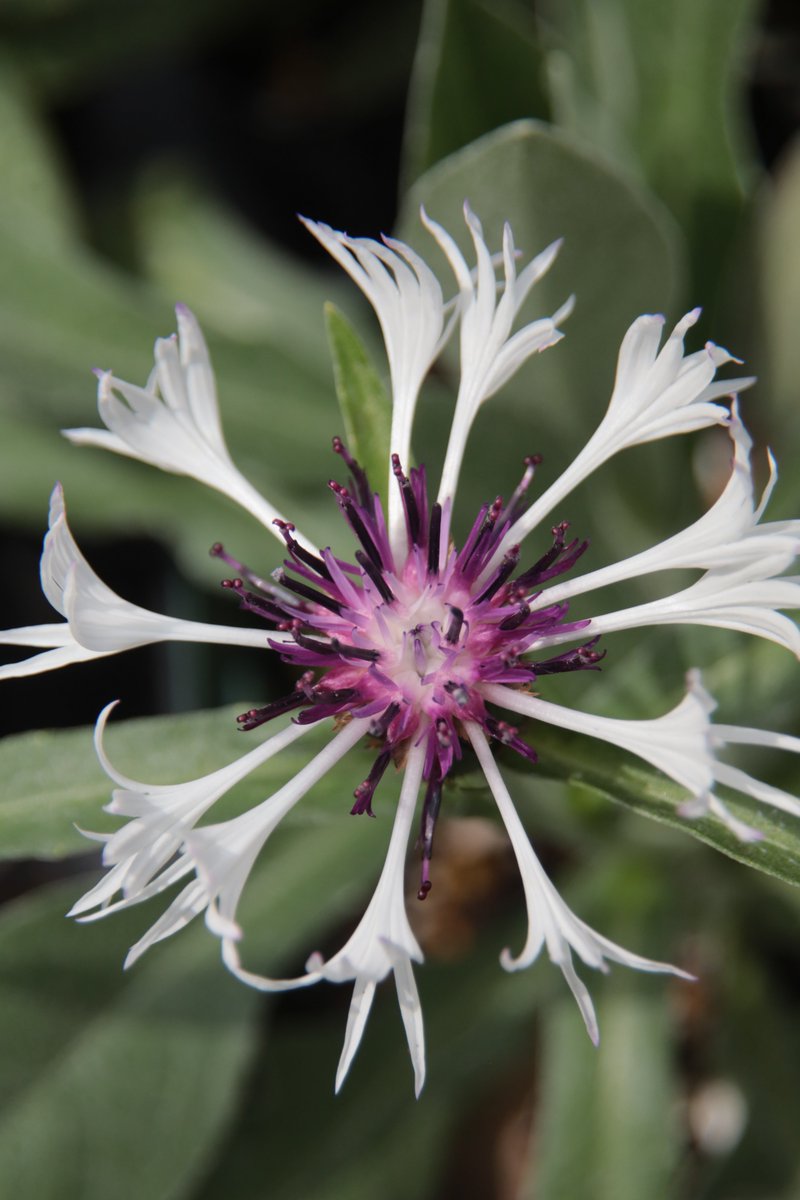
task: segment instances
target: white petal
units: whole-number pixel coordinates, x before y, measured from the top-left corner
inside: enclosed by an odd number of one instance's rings
[[[621,581],[668,569],[687,568],[726,570],[736,569],[768,558],[778,574],[787,569],[800,551],[800,521],[788,521],[759,525],[775,480],[774,461],[770,481],[757,507],[755,501],[750,456],[752,443],[734,404],[729,430],[733,443],[734,454],[731,472],[727,485],[712,508],[686,529],[651,548],[622,561],[544,590],[530,607],[538,608]]]
[[[314,957],[314,968],[325,978],[335,982],[361,978],[379,981],[394,969],[397,954],[409,960],[422,961],[422,953],[407,919],[404,894],[404,873],[406,850],[421,780],[425,754],[425,744],[417,744],[409,750],[402,787],[384,867],[372,898],[358,926],[346,943],[330,960],[322,961]]]
[[[487,701],[526,716],[609,742],[638,756],[665,773],[693,794],[702,796],[709,791],[713,783],[713,757],[709,742],[709,722],[710,700],[696,682],[692,682],[689,691],[675,708],[663,716],[652,720],[626,720],[594,716],[544,701],[527,693],[500,685],[484,684],[480,690]]]
[[[387,238],[382,243],[362,238],[352,238],[323,224],[301,218],[306,227],[359,286],[375,310],[384,338],[391,378],[393,403],[390,452],[398,454],[404,467],[409,466],[411,429],[419,391],[432,363],[439,354],[452,326],[445,327],[445,308],[440,285],[432,271],[410,247],[398,240]],[[389,526],[391,542],[396,551],[402,549],[404,522],[400,497],[389,472]]]
[[[421,1006],[412,966],[409,959],[389,945],[387,949],[393,960],[395,981],[400,1009],[415,1077],[415,1094],[418,1099],[424,1085],[425,1077],[425,1054],[424,1031]]]
[[[178,339],[158,339],[155,349],[155,387],[139,388],[115,377],[111,372],[99,373],[98,410],[107,431],[80,428],[63,431],[74,444],[100,447],[132,457],[166,471],[189,476],[235,500],[282,542],[282,535],[273,522],[282,515],[245,479],[232,462],[221,431],[214,378],[205,343],[195,317],[182,305],[177,307]],[[294,535],[310,549],[311,543],[299,532]]]
[[[596,1044],[599,1037],[594,1009],[587,988],[577,975],[572,964],[572,950],[576,951],[586,964],[602,971],[607,970],[605,958],[639,970],[671,973],[688,978],[686,973],[670,965],[635,955],[598,934],[573,914],[561,898],[540,864],[493,757],[487,740],[480,726],[470,723],[467,732],[507,830],[516,856],[525,892],[529,923],[528,935],[522,952],[514,959],[507,949],[501,956],[501,962],[506,970],[518,970],[532,965],[545,943],[551,961],[560,968],[578,1004],[591,1040]]]
[[[242,935],[236,922],[236,908],[253,864],[271,833],[289,811],[369,730],[370,720],[351,721],[308,763],[285,785],[256,807],[231,820],[190,831],[185,840],[186,852],[193,862],[206,891],[208,908],[206,919],[210,929],[222,938],[235,940]]]
[[[496,298],[497,286],[493,261],[484,240],[480,222],[465,204],[465,219],[472,238],[477,264],[477,277],[474,283],[461,254],[448,234],[438,225],[423,215],[423,220],[449,259],[461,292],[461,381],[437,499],[442,503],[454,497],[468,436],[480,406],[508,381],[531,355],[552,346],[562,338],[555,316],[530,323],[512,336],[512,325],[530,289],[552,264],[560,247],[560,242],[553,243],[516,277],[513,242],[508,226],[504,232],[504,254],[505,286],[498,303]],[[563,319],[568,315],[572,305],[564,305],[557,316]]]
[[[124,966],[127,970],[154,944],[171,936],[187,926],[204,908],[207,902],[205,891],[201,882],[195,879],[184,888],[164,913],[130,949],[125,960]]]
[[[218,799],[257,768],[308,732],[308,727],[291,725],[231,763],[205,776],[175,785],[149,785],[122,775],[110,762],[103,746],[103,735],[108,718],[115,705],[115,701],[103,710],[96,725],[95,743],[101,764],[106,771],[124,790],[116,790],[109,811],[134,818],[113,833],[102,835],[105,842],[103,862],[112,868],[104,879],[76,903],[70,915],[82,914],[97,905],[106,905],[117,891],[123,891],[125,904],[139,902],[153,894],[151,885],[179,851],[189,831]],[[184,858],[183,874],[194,865]]]
[[[336,1074],[335,1091],[338,1094],[348,1073],[354,1057],[360,1044],[375,994],[376,984],[373,980],[356,979],[348,1015],[343,1047]]]
[[[267,645],[267,631],[213,625],[164,616],[125,601],[104,584],[84,560],[73,563],[66,580],[64,603],[72,633],[79,644],[96,653],[109,654],[160,641],[185,641],[229,645],[242,645],[265,649]]]
[[[784,569],[784,555],[780,552],[726,571],[709,571],[700,580],[679,592],[654,601],[591,618],[591,633],[602,634],[625,629],[658,625],[687,624],[731,629],[770,640],[788,649],[800,659],[800,633],[794,621],[777,610],[800,608],[800,577],[770,578],[770,571]],[[548,645],[574,638],[574,634],[547,639]]]
[[[748,795],[752,798],[800,818],[800,801],[789,793],[762,782],[743,771],[728,764],[718,763],[715,769],[717,782]]]
[[[72,638],[68,624],[64,623],[58,636],[59,642],[50,649],[24,660],[0,666],[0,680],[26,677],[105,656],[81,646]],[[0,632],[0,644],[21,645],[47,645],[55,641],[55,636],[48,637],[47,632],[53,626],[41,626]],[[41,633],[32,632],[38,629]]]
[[[683,339],[687,329],[698,320],[700,309],[689,313],[680,321],[660,352],[658,348],[664,320],[659,316],[643,316],[636,319],[626,333],[620,348],[614,389],[604,418],[583,449],[564,472],[514,524],[503,539],[486,572],[492,570],[509,546],[520,542],[577,486],[616,453],[631,446],[720,423],[728,423],[728,409],[712,402],[718,396],[742,390],[753,380],[739,379],[716,384],[712,380],[718,367],[732,358],[728,353],[710,343],[700,352],[684,356]]]

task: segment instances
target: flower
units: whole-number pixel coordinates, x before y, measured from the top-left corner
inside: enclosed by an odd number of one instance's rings
[[[514,331],[521,305],[559,251],[556,242],[520,270],[511,231],[505,227],[500,258],[491,256],[476,215],[464,208],[477,266],[472,270],[449,234],[423,212],[421,220],[450,263],[456,286],[453,299],[417,253],[399,241],[354,238],[307,220],[306,226],[360,287],[377,314],[386,346],[394,403],[387,468],[387,513],[362,466],[338,437],[332,446],[349,478],[329,485],[355,545],[352,563],[317,545],[256,492],[234,466],[222,436],[213,374],[200,329],[188,309],[178,307],[178,338],[157,341],[155,374],[144,390],[101,372],[98,409],[106,430],[68,430],[74,443],[99,446],[199,480],[239,502],[285,546],[284,565],[265,579],[218,544],[211,551],[231,572],[223,582],[258,628],[218,627],[165,617],[130,604],[108,589],[84,559],[67,526],[61,489],[54,490],[42,561],[42,586],[63,622],[7,631],[0,640],[42,651],[1,669],[7,677],[37,672],[156,641],[187,640],[270,647],[300,673],[290,693],[238,717],[244,732],[275,722],[280,729],[225,768],[176,786],[153,785],[121,775],[109,760],[102,742],[111,704],[96,722],[98,759],[115,785],[107,811],[127,820],[116,832],[99,834],[107,873],[71,910],[82,921],[95,920],[182,883],[182,889],[128,955],[128,963],[203,912],[228,968],[245,983],[267,992],[351,980],[353,994],[336,1084],[340,1087],[359,1045],[378,982],[393,974],[419,1093],[425,1068],[422,1016],[412,967],[423,956],[408,919],[404,885],[406,853],[421,789],[421,901],[430,891],[433,842],[447,777],[467,747],[473,751],[504,822],[522,875],[529,929],[522,951],[500,956],[507,971],[528,967],[545,948],[571,988],[593,1041],[599,1036],[591,997],[572,960],[603,971],[611,960],[639,970],[685,974],[679,968],[635,955],[593,931],[566,906],[537,859],[491,749],[496,742],[535,764],[536,750],[505,716],[525,717],[533,734],[539,721],[597,738],[638,756],[685,789],[684,816],[711,813],[744,841],[760,835],[735,817],[713,790],[718,783],[798,817],[800,802],[717,758],[727,745],[759,745],[798,753],[800,740],[768,731],[711,723],[714,703],[694,671],[680,703],[656,719],[622,720],[565,707],[539,694],[554,674],[598,669],[601,635],[628,628],[682,623],[730,628],[772,640],[800,654],[799,630],[781,610],[800,606],[799,580],[784,574],[800,551],[800,521],[762,521],[776,478],[775,461],[763,498],[755,501],[750,443],[734,397],[753,380],[716,378],[731,356],[713,343],[687,354],[683,344],[700,311],[688,312],[662,345],[663,317],[644,315],[624,335],[608,410],[562,477],[530,504],[527,497],[540,460],[531,456],[513,493],[483,505],[461,547],[450,539],[451,517],[465,448],[477,412],[530,356],[556,345],[573,302]],[[372,765],[355,792],[351,813],[372,815],[375,794],[391,762],[405,771],[386,856],[372,899],[346,945],[328,959],[314,952],[297,979],[269,979],[242,966],[237,906],[251,868],[277,824],[337,762],[368,737],[374,747]],[[588,543],[556,523],[545,552],[524,557],[523,541],[593,470],[627,447],[712,426],[726,426],[733,449],[728,485],[703,517],[653,548],[584,575],[574,573]],[[424,466],[409,467],[413,418],[423,379],[457,325],[460,329],[460,385],[438,493],[433,501]],[[255,807],[230,820],[200,825],[217,800],[259,765],[332,719],[331,737],[293,778]],[[640,576],[675,568],[702,572],[695,582],[661,599],[576,619],[569,613],[570,600]]]

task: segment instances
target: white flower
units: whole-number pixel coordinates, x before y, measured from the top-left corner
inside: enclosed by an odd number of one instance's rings
[[[688,313],[659,350],[663,317],[640,316],[624,336],[608,411],[571,467],[527,509],[533,459],[509,501],[484,505],[462,547],[450,544],[449,519],[467,439],[477,411],[530,355],[555,343],[571,305],[513,331],[523,300],[556,256],[557,242],[518,272],[511,230],[504,229],[501,287],[477,217],[464,208],[477,266],[471,270],[449,234],[423,214],[423,221],[449,260],[459,293],[448,303],[431,269],[402,242],[355,239],[309,221],[307,226],[358,284],[375,309],[386,343],[394,405],[388,522],[362,468],[338,445],[353,478],[332,490],[358,547],[353,566],[297,534],[236,470],[222,437],[213,378],[203,337],[188,310],[178,308],[179,338],[156,342],[156,374],[144,391],[103,374],[99,406],[106,430],[70,431],[71,440],[104,447],[201,480],[234,499],[285,542],[288,555],[276,578],[264,578],[216,548],[238,578],[229,584],[244,610],[273,630],[215,627],[161,616],[128,603],[107,588],[86,563],[67,526],[60,489],[55,489],[42,563],[42,588],[64,622],[7,631],[0,641],[43,651],[1,673],[27,674],[161,640],[212,641],[273,649],[303,672],[291,693],[239,717],[245,731],[276,719],[284,724],[274,736],[210,775],[181,784],[153,786],[118,774],[103,749],[107,707],[96,725],[97,755],[115,785],[108,811],[127,820],[116,832],[98,834],[108,872],[73,908],[80,920],[93,920],[156,895],[182,880],[182,890],[129,953],[127,963],[201,914],[220,941],[225,964],[241,981],[269,993],[328,981],[354,984],[336,1087],[341,1085],[360,1043],[377,985],[393,974],[419,1091],[425,1075],[422,1018],[412,967],[423,956],[408,920],[404,896],[405,855],[422,781],[420,900],[430,891],[434,831],[451,766],[471,744],[508,831],[521,873],[528,907],[528,935],[519,956],[500,959],[509,971],[530,966],[545,947],[573,991],[593,1041],[598,1033],[592,1003],[572,959],[604,971],[611,960],[642,971],[683,971],[633,954],[594,932],[563,903],[535,855],[491,752],[492,739],[535,761],[535,751],[501,713],[528,717],[534,742],[539,721],[605,741],[641,758],[683,788],[685,817],[712,815],[745,842],[761,835],[734,815],[714,790],[718,784],[798,818],[799,801],[718,758],[729,744],[799,751],[799,738],[710,722],[715,703],[692,672],[685,697],[662,716],[632,721],[588,714],[544,698],[550,675],[595,667],[598,635],[621,629],[676,623],[729,628],[771,639],[800,654],[798,629],[782,611],[800,605],[800,582],[786,574],[800,549],[800,521],[762,522],[776,473],[756,505],[750,461],[751,444],[734,404],[732,415],[719,400],[753,381],[714,378],[731,356],[713,345],[686,354],[683,343],[699,312]],[[369,773],[355,791],[352,813],[371,813],[372,797],[391,760],[405,771],[386,859],[372,899],[345,945],[328,960],[314,953],[298,978],[268,978],[242,966],[237,906],[252,867],[277,824],[369,732],[373,749]],[[732,474],[721,496],[704,516],[659,545],[585,576],[553,582],[574,569],[587,543],[555,526],[552,547],[526,568],[519,543],[580,483],[618,450],[715,424],[728,425],[733,447]],[[461,379],[437,502],[431,504],[422,467],[406,474],[415,405],[425,376],[456,322],[461,321]],[[337,722],[330,739],[300,771],[257,806],[233,819],[199,826],[218,798],[261,764],[332,716]],[[567,612],[569,599],[624,580],[677,567],[703,572],[689,587],[649,603],[578,619]]]

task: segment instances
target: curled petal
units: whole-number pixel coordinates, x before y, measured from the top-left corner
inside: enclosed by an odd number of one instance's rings
[[[561,241],[553,242],[517,276],[516,255],[510,228],[505,226],[503,251],[504,287],[498,302],[494,262],[485,242],[480,221],[466,204],[464,216],[472,240],[477,266],[474,278],[453,239],[442,227],[423,212],[422,220],[447,257],[459,286],[461,323],[461,381],[439,489],[439,502],[443,504],[454,497],[468,435],[480,406],[508,381],[531,355],[556,344],[563,336],[557,326],[572,311],[570,302],[552,316],[531,322],[512,336],[513,324],[524,301],[533,286],[551,266],[561,246]]]
[[[524,692],[500,685],[486,684],[480,689],[486,700],[525,716],[606,741],[640,757],[669,776],[695,796],[706,796],[713,784],[714,757],[710,745],[710,714],[714,702],[693,678],[686,695],[673,710],[661,717],[648,720],[627,720],[594,716],[547,702]]]
[[[155,369],[145,389],[116,378],[111,371],[99,372],[98,410],[106,430],[83,428],[64,430],[65,435],[73,444],[95,446],[141,460],[164,471],[189,476],[233,499],[264,525],[277,539],[283,537],[273,522],[282,516],[244,477],[232,462],[221,430],[214,377],[205,341],[196,318],[183,304],[176,307],[178,337],[157,340],[155,348]],[[297,532],[296,538],[305,546],[308,541]]]
[[[727,352],[709,343],[700,351],[685,356],[682,342],[688,330],[699,319],[700,309],[695,309],[682,318],[659,352],[664,320],[661,316],[647,315],[637,318],[626,333],[620,349],[615,384],[606,414],[591,438],[566,470],[510,528],[492,561],[491,568],[510,544],[518,543],[530,532],[576,487],[611,457],[625,448],[670,436],[728,422],[728,409],[714,402],[719,396],[736,394],[753,383],[752,377],[713,382],[718,367],[735,360]]]
[[[508,832],[520,870],[527,903],[529,924],[528,935],[522,951],[514,958],[507,949],[501,956],[501,963],[509,972],[531,966],[545,945],[552,962],[560,968],[578,1004],[591,1040],[597,1045],[599,1035],[594,1008],[587,988],[574,969],[571,955],[574,950],[586,965],[605,972],[607,959],[641,971],[670,973],[686,978],[692,978],[681,970],[668,964],[647,959],[628,951],[594,931],[571,912],[545,873],[533,849],[483,733],[478,724],[469,724],[467,731]]]
[[[752,564],[756,570],[761,562],[768,560],[778,573],[788,569],[800,550],[800,521],[760,523],[777,477],[774,460],[770,454],[770,478],[758,505],[755,498],[750,455],[752,442],[738,415],[738,406],[734,402],[729,428],[733,446],[733,460],[728,483],[716,502],[704,515],[684,530],[649,549],[619,562],[545,590],[531,607],[541,607],[614,583],[663,570],[681,568],[724,571],[737,570]]]

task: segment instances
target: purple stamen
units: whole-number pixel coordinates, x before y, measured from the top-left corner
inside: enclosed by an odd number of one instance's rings
[[[419,544],[421,527],[420,515],[413,489],[409,480],[402,471],[399,455],[393,453],[391,459],[393,473],[399,488],[404,507],[409,542],[409,546]]]
[[[527,456],[524,460],[525,470],[521,480],[511,497],[505,511],[504,515],[509,524],[513,523],[521,514],[524,509],[524,502],[526,494],[535,474],[536,468],[542,463],[542,456],[537,454]]]
[[[498,569],[486,588],[478,598],[477,603],[483,603],[492,598],[509,578],[518,564],[520,556],[520,547],[518,544],[511,547],[504,556]]]
[[[366,779],[357,786],[353,794],[356,802],[350,810],[351,815],[360,815],[366,812],[367,816],[374,817],[371,805],[372,798],[391,758],[391,750],[386,748],[378,755]]]
[[[457,643],[464,621],[464,615],[463,610],[451,604],[451,615],[449,624],[445,634],[445,641],[453,645]]]
[[[427,564],[428,574],[432,576],[438,576],[440,563],[440,540],[442,517],[442,508],[438,502],[433,505],[431,510],[428,543],[428,560]]]
[[[334,481],[330,481],[329,485],[333,491],[347,520],[366,553],[377,568],[382,571],[385,565],[379,550],[365,524],[359,512],[358,507],[348,491]]]
[[[276,580],[282,586],[314,604],[321,606],[338,615],[342,613],[344,605],[331,597],[286,575],[285,571],[277,571]]]
[[[237,574],[242,576],[250,582],[254,587],[268,595],[274,596],[276,592],[274,585],[256,574],[245,565],[226,552],[223,545],[217,541],[210,549],[209,553],[211,557],[219,558]]]
[[[394,594],[381,573],[381,568],[374,563],[363,551],[357,550],[354,555],[357,561],[376,588],[383,599],[388,604],[396,600]]]
[[[341,456],[351,473],[353,485],[358,497],[359,503],[372,515],[374,511],[374,494],[371,490],[366,472],[357,461],[349,452],[345,444],[340,437],[335,436],[332,441],[332,447],[335,453]]]
[[[420,835],[420,839],[422,850],[421,884],[417,895],[419,900],[424,900],[430,891],[432,886],[430,879],[430,864],[433,848],[433,838],[442,800],[442,786],[440,778],[436,777],[429,781],[422,812]]]
[[[222,585],[236,594],[242,607],[291,635],[280,641],[266,638],[286,662],[305,669],[293,693],[240,715],[239,726],[246,731],[291,712],[296,723],[305,726],[332,717],[365,720],[378,749],[369,774],[355,791],[352,812],[372,814],[372,799],[392,757],[399,762],[411,743],[424,745],[423,778],[429,782],[422,815],[422,876],[418,894],[422,900],[429,893],[433,833],[441,802],[443,781],[462,752],[463,723],[477,721],[492,738],[534,763],[537,755],[512,726],[488,713],[482,684],[527,688],[537,677],[596,668],[604,653],[596,649],[597,637],[538,663],[529,654],[555,635],[575,634],[591,623],[587,620],[568,622],[566,600],[531,610],[544,581],[569,569],[587,547],[578,538],[566,544],[567,523],[554,526],[552,545],[533,566],[514,579],[520,556],[516,544],[500,556],[496,553],[514,515],[521,510],[539,458],[530,456],[521,481],[504,509],[501,497],[482,507],[461,551],[449,547],[449,506],[429,505],[424,467],[412,468],[407,477],[396,454],[391,467],[405,513],[407,552],[395,561],[380,500],[370,490],[367,475],[338,438],[333,447],[350,469],[352,493],[336,482],[329,484],[357,541],[355,565],[336,558],[328,548],[314,553],[299,542],[292,522],[276,519],[290,556],[267,583],[216,545],[211,551],[238,573]],[[494,555],[499,559],[489,573],[484,570]]]

